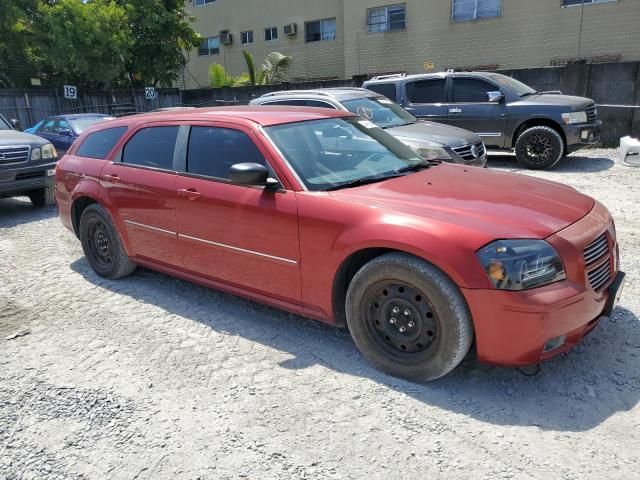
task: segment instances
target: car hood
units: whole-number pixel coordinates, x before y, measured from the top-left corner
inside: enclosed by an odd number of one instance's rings
[[[568,107],[572,111],[576,111],[583,110],[589,106],[593,105],[594,101],[591,99],[583,97],[555,94],[537,94],[524,97],[523,96],[519,102],[515,102],[520,104],[554,106],[559,106]]]
[[[14,130],[0,130],[0,147],[7,146],[22,145],[41,146],[50,142],[38,136]]]
[[[424,142],[432,142],[453,147],[457,147],[470,144],[479,143],[482,139],[474,133],[460,128],[428,121],[422,122],[397,127],[387,128],[386,131],[395,137],[403,141],[411,143],[411,141]]]
[[[545,238],[575,222],[586,215],[594,206],[594,200],[565,185],[526,176],[447,164],[441,164],[420,172],[382,182],[332,192],[336,199],[347,202],[361,204],[370,208],[377,208],[393,213],[390,217],[402,222],[407,221],[407,217],[397,217],[402,214],[421,218],[422,226],[436,231],[440,228],[456,225],[461,234],[474,233],[473,238],[482,240],[477,248],[494,239],[507,238]]]

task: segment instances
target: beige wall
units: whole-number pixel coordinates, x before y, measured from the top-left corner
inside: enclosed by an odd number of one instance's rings
[[[253,29],[255,43],[248,48],[259,60],[270,51],[276,50],[294,56],[294,64],[290,73],[291,80],[333,77],[348,78],[354,75],[401,71],[412,73],[423,72],[425,62],[433,62],[436,70],[497,64],[501,68],[515,68],[548,66],[555,59],[609,55],[621,55],[623,60],[640,60],[640,0],[622,0],[585,6],[580,36],[582,7],[560,8],[561,0],[503,0],[501,17],[455,23],[451,22],[451,0],[407,0],[407,30],[372,34],[366,31],[367,8],[398,3],[393,0],[218,0],[212,4],[190,9],[198,19],[194,28],[205,36],[216,35],[220,30],[229,29],[234,35],[234,45],[222,46],[220,55],[199,57],[196,51],[191,52],[188,69],[203,86],[208,84],[207,69],[210,63],[223,63],[234,75],[244,71],[240,42],[240,31]],[[337,17],[337,40],[308,44],[304,42],[304,21]],[[279,41],[264,43],[263,27],[279,26]],[[286,23],[298,23],[299,35],[294,39],[288,39],[281,30]],[[196,86],[187,79],[187,86],[192,88]]]

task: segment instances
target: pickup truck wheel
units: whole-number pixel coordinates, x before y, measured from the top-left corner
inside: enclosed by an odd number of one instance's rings
[[[453,281],[438,269],[424,261],[404,253],[390,253],[374,259],[357,272],[349,286],[346,299],[346,312],[348,327],[357,346],[364,356],[376,367],[392,375],[415,381],[429,381],[444,376],[455,368],[469,351],[473,336],[471,317],[462,294]]]
[[[37,190],[27,193],[30,200],[35,207],[42,207],[55,205],[55,188],[51,186]]]
[[[564,155],[564,142],[562,137],[557,131],[552,128],[544,126],[535,126],[524,131],[518,138],[516,142],[515,150],[517,161],[526,168],[539,170],[551,168],[557,164]]]
[[[93,204],[86,208],[82,214],[79,232],[82,246],[86,259],[94,271],[100,276],[111,279],[117,279],[128,275],[135,270],[136,265],[129,260],[116,229],[108,213],[99,204]]]

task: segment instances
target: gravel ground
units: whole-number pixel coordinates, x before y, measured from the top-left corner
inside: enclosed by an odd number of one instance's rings
[[[54,209],[35,210],[23,199],[0,200],[0,479],[237,479],[291,479],[500,478],[625,479],[640,478],[640,328],[640,267],[637,253],[640,242],[640,170],[614,164],[615,150],[592,150],[566,158],[554,172],[522,172],[566,183],[602,201],[616,217],[627,284],[619,309],[576,349],[544,364],[539,375],[529,378],[516,370],[483,366],[469,358],[451,376],[422,386],[377,373],[362,359],[346,332],[146,270],[116,282],[100,279],[87,267],[78,241],[61,226]],[[491,156],[490,167],[518,171],[513,156]]]

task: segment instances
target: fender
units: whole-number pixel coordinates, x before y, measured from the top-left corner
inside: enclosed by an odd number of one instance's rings
[[[118,214],[108,194],[97,178],[84,176],[76,185],[71,194],[71,212],[73,212],[75,202],[80,198],[87,197],[100,204],[107,212],[110,216],[120,236],[127,255],[132,256],[133,250],[126,229],[122,220]],[[78,225],[74,225],[74,228],[77,229]]]

